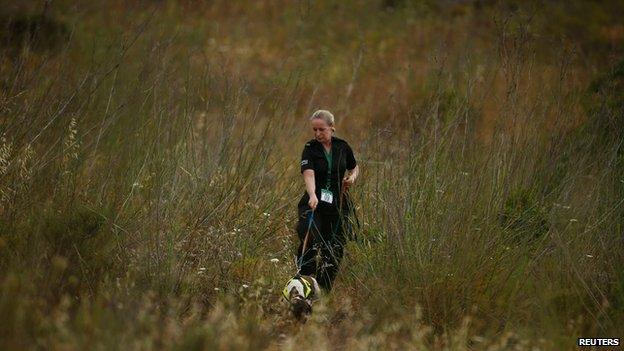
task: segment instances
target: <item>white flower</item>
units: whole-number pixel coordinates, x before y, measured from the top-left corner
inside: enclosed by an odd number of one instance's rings
[[[572,222],[578,222],[578,219],[573,218],[568,221]]]
[[[589,258],[593,258],[594,256],[590,254],[586,254],[585,256]]]
[[[279,261],[279,259],[277,258],[273,258],[269,261],[273,263],[278,263]]]
[[[243,283],[242,288],[245,289],[249,288],[249,285],[245,284],[244,285]]]
[[[270,217],[270,213],[265,212],[262,214],[266,217]]]

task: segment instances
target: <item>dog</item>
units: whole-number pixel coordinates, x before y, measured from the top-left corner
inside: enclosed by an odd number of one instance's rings
[[[311,276],[299,275],[299,274],[289,280],[282,292],[284,299],[290,304],[290,308],[295,318],[299,320],[303,320],[312,313],[312,305],[313,301],[319,298],[321,293],[321,290],[315,278]]]

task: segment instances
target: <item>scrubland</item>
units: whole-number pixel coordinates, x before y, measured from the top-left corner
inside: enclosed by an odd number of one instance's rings
[[[575,349],[577,337],[623,337],[624,312],[624,154],[623,147],[624,113],[623,6],[615,1],[492,2],[488,1],[383,1],[51,1],[29,1],[3,5],[0,62],[0,349],[109,350],[212,350],[277,349],[552,350]],[[351,193],[357,205],[356,240],[349,242],[335,289],[315,306],[315,314],[303,325],[291,319],[279,293],[294,271],[296,205],[304,190],[298,164],[303,144],[312,137],[307,118],[317,108],[331,109],[337,118],[337,135],[351,143],[362,172]]]

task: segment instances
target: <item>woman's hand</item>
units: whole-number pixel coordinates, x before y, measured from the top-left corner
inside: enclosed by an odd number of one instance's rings
[[[308,202],[308,204],[312,210],[315,210],[318,204],[318,199],[316,195],[314,194],[315,195],[311,196]]]
[[[350,176],[346,176],[343,180],[343,184],[347,187],[349,187],[354,184],[355,180],[355,179],[354,175],[348,175]]]
[[[353,185],[359,173],[359,168],[356,164],[356,167],[352,170],[343,179],[343,185],[346,189],[347,188]]]

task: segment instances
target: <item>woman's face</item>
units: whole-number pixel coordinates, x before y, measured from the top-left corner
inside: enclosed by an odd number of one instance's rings
[[[316,140],[322,143],[327,143],[331,141],[332,129],[324,119],[316,118],[311,120],[312,129],[313,129]]]

